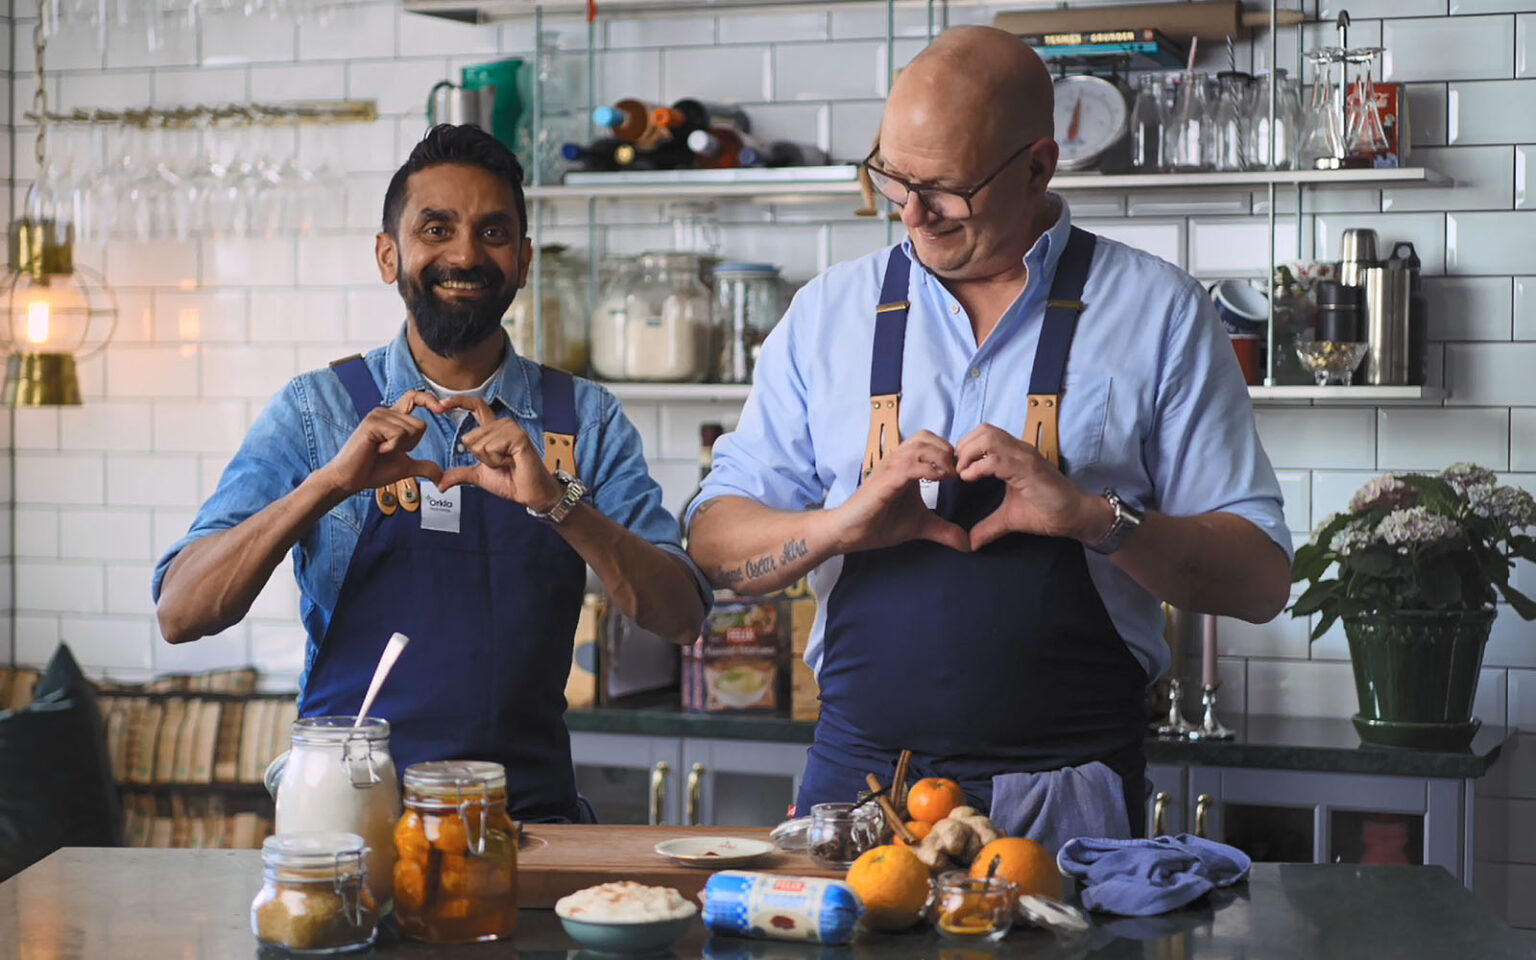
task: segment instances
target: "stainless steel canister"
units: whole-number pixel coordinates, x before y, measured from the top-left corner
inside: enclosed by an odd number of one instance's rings
[[[1366,339],[1369,345],[1364,368],[1364,382],[1373,385],[1405,385],[1411,383],[1411,347],[1410,326],[1411,274],[1409,270],[1387,266],[1377,266],[1363,269],[1366,315]]]
[[[1366,284],[1362,273],[1366,268],[1378,265],[1378,238],[1375,230],[1368,228],[1350,228],[1343,231],[1340,243],[1339,280],[1344,285],[1362,287]]]

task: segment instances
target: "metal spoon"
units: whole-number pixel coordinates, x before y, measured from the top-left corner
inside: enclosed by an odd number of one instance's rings
[[[389,639],[374,672],[360,710],[354,723],[354,727],[361,726],[385,678],[410,639],[403,634],[396,631]]]

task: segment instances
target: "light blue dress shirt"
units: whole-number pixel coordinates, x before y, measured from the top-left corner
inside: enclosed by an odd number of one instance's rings
[[[1248,519],[1290,554],[1278,483],[1256,432],[1250,399],[1232,348],[1200,283],[1161,259],[1101,236],[1097,244],[1069,359],[1059,416],[1060,448],[1068,478],[1095,495],[1111,486],[1132,503],[1178,517],[1222,510]],[[869,373],[877,304],[888,248],[828,269],[803,288],[765,342],[738,428],[716,442],[712,470],[690,510],[716,496],[741,496],[785,510],[842,505],[858,486],[869,421]],[[911,272],[900,415],[903,440],[925,428],[955,444],[983,422],[1020,436],[1025,421],[1028,384],[1051,280],[1071,227],[1066,201],[1054,195],[1061,217],[1027,254],[1027,286],[979,348],[968,314],[937,278],[914,260]],[[1153,678],[1169,667],[1160,602],[1104,556],[1087,552],[1090,574],[1120,635]],[[818,598],[829,598],[843,566],[839,556],[822,563],[808,578]],[[804,660],[819,670],[826,603],[821,602]]]
[[[151,591],[158,602],[165,570],[189,542],[233,527],[288,493],[338,453],[359,424],[355,406],[338,377],[327,367],[297,376],[266,406],[222,476],[216,490],[200,510],[186,536],[172,546],[156,565]],[[576,378],[576,409],[579,426],[575,444],[578,475],[589,488],[588,499],[599,511],[629,531],[688,562],[707,606],[713,599],[707,583],[679,546],[677,519],[662,507],[662,491],[647,470],[639,434],[614,396],[599,384]],[[293,549],[294,568],[301,594],[300,613],[308,635],[304,674],[306,678],[338,602],[343,582],[373,498],[373,491],[362,491],[334,508],[303,536]],[[541,366],[516,354],[509,341],[504,362],[489,385],[487,400],[498,415],[510,414],[526,432],[536,449],[543,450]],[[393,404],[405,391],[430,389],[411,355],[403,327],[394,341],[367,354],[365,360],[387,404]],[[468,416],[456,427],[453,419],[418,408],[414,413],[429,425],[411,456],[436,462],[443,468],[474,465],[476,459],[458,441],[479,423]]]

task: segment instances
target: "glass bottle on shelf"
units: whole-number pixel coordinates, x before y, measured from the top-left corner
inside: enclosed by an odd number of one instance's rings
[[[585,373],[589,356],[587,299],[585,293],[586,265],[563,245],[549,244],[541,247],[543,274],[541,281],[542,321],[543,331],[542,341],[536,337],[532,283],[519,292],[502,320],[512,338],[513,347],[519,355],[579,375]]]
[[[1295,86],[1288,77],[1284,69],[1262,74],[1256,80],[1246,119],[1245,155],[1248,169],[1261,170],[1285,170],[1293,167],[1297,143],[1297,129],[1302,113]],[[1275,86],[1273,132],[1270,121],[1270,87]]]
[[[1205,74],[1184,74],[1179,84],[1174,111],[1168,125],[1167,156],[1169,167],[1176,172],[1198,172],[1212,170],[1211,108],[1207,92],[1207,79]]]
[[[1336,48],[1323,48],[1306,53],[1307,59],[1315,65],[1314,81],[1297,157],[1297,164],[1300,169],[1339,169],[1343,164],[1346,153],[1341,105],[1338,101],[1333,75],[1333,64],[1341,62],[1342,52]]]
[[[592,329],[592,366],[599,377],[619,381],[699,382],[710,373],[711,312],[710,293],[700,278],[700,261],[695,254],[652,252],[640,256],[638,279],[632,274],[617,276],[606,290],[594,314]]]
[[[1213,147],[1211,162],[1214,169],[1221,171],[1238,171],[1246,168],[1245,120],[1248,114],[1248,101],[1251,76],[1239,71],[1224,71],[1217,75],[1218,93],[1212,112],[1211,142]]]
[[[1138,80],[1138,93],[1134,103],[1131,119],[1131,163],[1134,170],[1144,173],[1155,173],[1164,170],[1163,153],[1164,132],[1166,117],[1162,105],[1164,79],[1158,74],[1145,74]]]

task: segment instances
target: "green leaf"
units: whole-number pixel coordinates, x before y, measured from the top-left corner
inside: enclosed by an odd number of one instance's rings
[[[1414,474],[1410,474],[1397,477],[1403,482],[1415,488],[1419,493],[1419,504],[1438,514],[1454,517],[1460,515],[1463,504],[1460,495],[1444,480],[1438,477]]]
[[[1328,552],[1318,545],[1308,543],[1296,549],[1292,570],[1292,582],[1300,582],[1304,580],[1315,580],[1325,572],[1329,563]]]
[[[1503,585],[1501,591],[1516,613],[1526,620],[1536,619],[1536,602],[1514,587]]]
[[[1315,583],[1300,596],[1290,608],[1293,616],[1305,616],[1319,611],[1327,601],[1333,598],[1339,581],[1331,579]]]
[[[1462,578],[1453,564],[1442,562],[1428,565],[1422,570],[1417,582],[1421,593],[1430,605],[1437,608],[1447,608],[1460,605],[1462,590]]]
[[[1310,641],[1315,641],[1325,634],[1337,620],[1339,616],[1337,612],[1332,612],[1328,613],[1324,613],[1320,618],[1310,637]]]
[[[1398,556],[1389,548],[1372,548],[1353,553],[1341,560],[1347,566],[1359,573],[1370,576],[1382,576],[1389,573],[1399,561]]]

